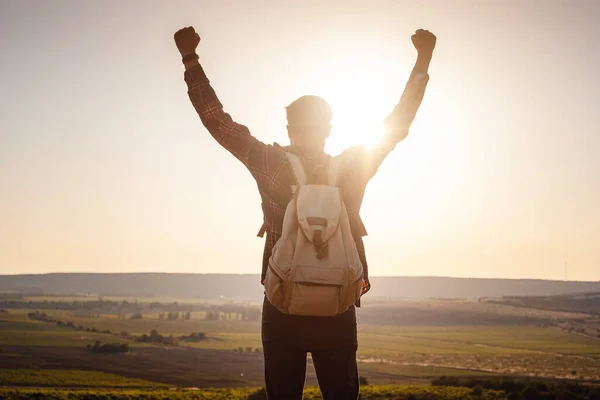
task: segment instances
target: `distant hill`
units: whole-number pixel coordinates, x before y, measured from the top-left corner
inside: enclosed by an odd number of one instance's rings
[[[258,275],[145,273],[103,274],[73,273],[56,273],[35,275],[0,275],[0,292],[17,292],[33,294],[94,294],[104,296],[159,297],[212,299],[217,298],[259,300],[263,294]],[[588,282],[537,280],[528,280],[428,277],[374,277],[370,279],[374,288],[368,296],[377,297],[431,298],[467,298],[517,296],[548,296],[594,292],[600,292],[600,282]]]
[[[600,314],[600,292],[590,292],[586,293],[580,293],[568,295],[544,296],[516,296],[506,297],[496,302],[507,304],[520,307],[531,308],[546,310],[563,311],[587,313]]]

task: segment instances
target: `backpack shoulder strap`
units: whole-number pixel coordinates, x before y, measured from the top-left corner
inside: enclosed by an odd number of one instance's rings
[[[296,183],[299,185],[306,185],[306,178],[305,174],[304,169],[299,158],[295,155],[289,152],[286,152],[286,155],[289,161],[296,179]]]
[[[340,161],[338,157],[331,157],[329,161],[328,168],[328,185],[331,186],[336,186],[338,182],[339,168]]]

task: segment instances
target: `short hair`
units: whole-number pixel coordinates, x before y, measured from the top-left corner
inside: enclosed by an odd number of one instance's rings
[[[318,96],[310,95],[306,95],[297,99],[286,107],[286,112],[288,125],[298,127],[330,124],[333,116],[333,113],[331,108],[327,101]]]

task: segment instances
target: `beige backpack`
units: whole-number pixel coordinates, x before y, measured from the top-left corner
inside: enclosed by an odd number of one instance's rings
[[[328,167],[328,185],[307,184],[304,170],[298,157],[290,153],[285,153],[293,169],[297,184],[292,187],[294,196],[287,206],[283,222],[282,235],[273,248],[264,283],[266,296],[270,303],[282,312],[295,315],[316,316],[333,316],[343,312],[356,303],[361,296],[363,269],[351,231],[347,211],[343,200],[341,188],[336,186],[338,173],[338,160],[331,158]]]

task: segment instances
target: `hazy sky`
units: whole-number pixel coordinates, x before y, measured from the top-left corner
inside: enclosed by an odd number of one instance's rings
[[[243,165],[218,145],[201,124],[187,97],[180,58],[173,41],[174,31],[193,24],[202,36],[199,53],[206,71],[228,112],[264,142],[287,143],[284,107],[303,93],[326,96],[336,112],[335,127],[328,150],[335,154],[350,145],[372,142],[380,133],[380,122],[399,98],[416,56],[409,37],[418,28],[427,28],[438,36],[428,91],[409,137],[390,155],[368,187],[362,213],[369,235],[366,240],[371,275],[425,275],[564,279],[566,261],[569,279],[600,280],[600,45],[600,2],[594,0],[462,1],[244,1],[52,1],[0,0],[0,273],[168,271],[254,273],[260,272],[263,241],[255,236],[263,220],[256,185]]]

